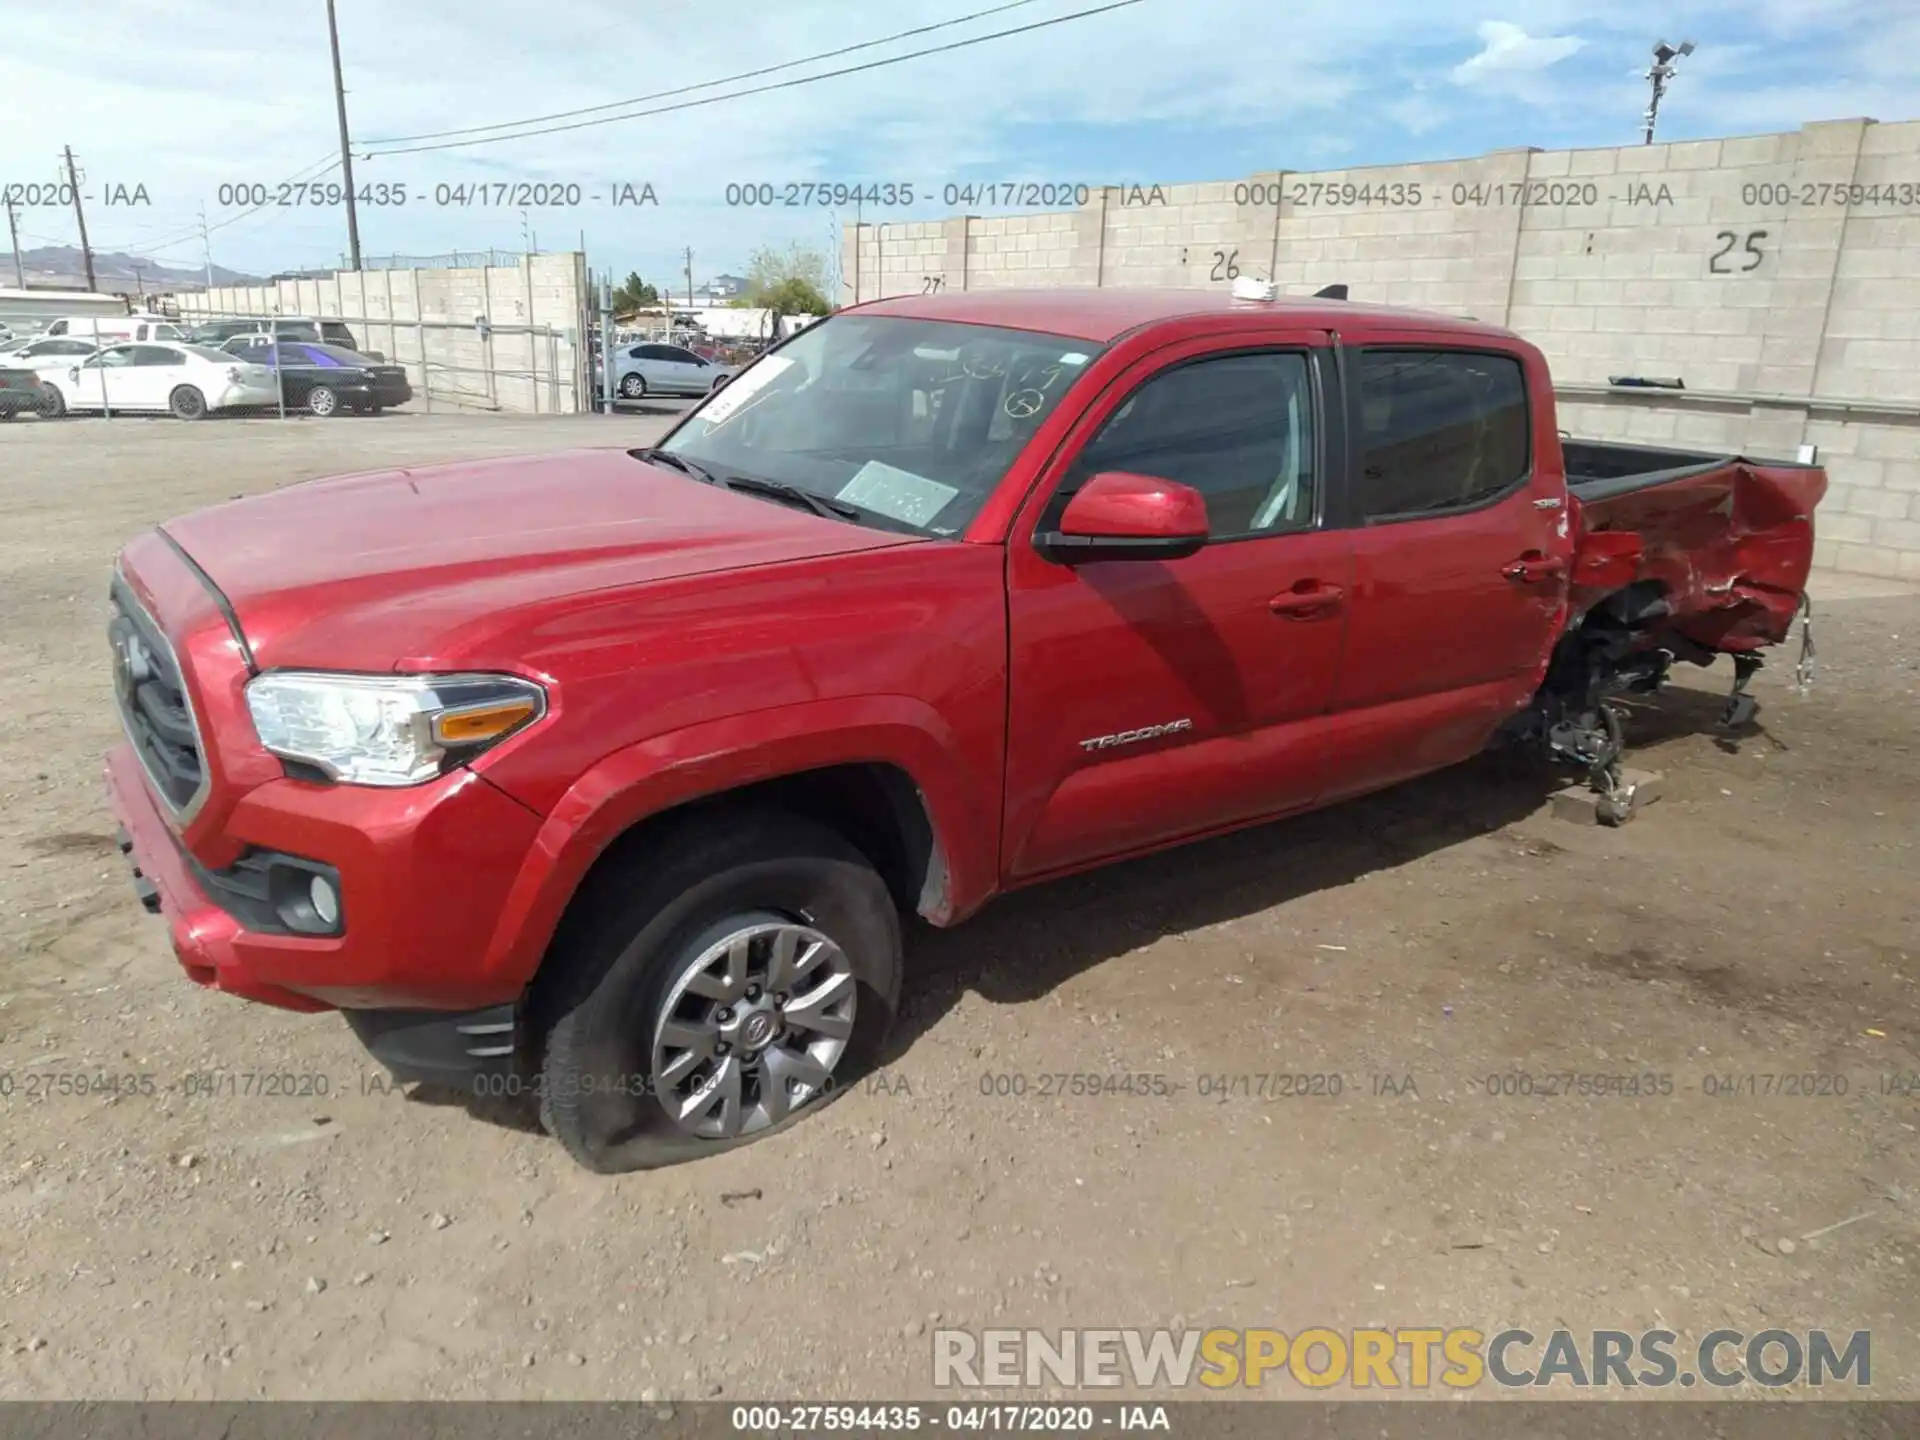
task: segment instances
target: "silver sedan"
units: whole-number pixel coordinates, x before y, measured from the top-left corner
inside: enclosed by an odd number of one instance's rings
[[[618,347],[613,351],[615,386],[622,399],[635,400],[652,395],[704,395],[726,383],[736,372],[738,367],[715,364],[680,346],[656,342],[643,342]]]

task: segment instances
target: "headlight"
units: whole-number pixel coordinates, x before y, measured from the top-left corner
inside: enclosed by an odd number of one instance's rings
[[[335,781],[393,787],[417,784],[446,772],[539,718],[546,710],[545,690],[531,681],[503,675],[391,676],[287,672],[264,673],[247,684],[245,698],[263,747],[282,758],[314,765]]]

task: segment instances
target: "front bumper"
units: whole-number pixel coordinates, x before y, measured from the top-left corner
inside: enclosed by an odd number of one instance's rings
[[[505,897],[533,845],[540,821],[531,811],[471,771],[458,771],[422,786],[388,790],[277,779],[258,784],[230,804],[218,804],[222,846],[294,856],[330,865],[339,873],[343,934],[319,936],[253,930],[195,877],[196,867],[212,868],[191,855],[160,808],[134,747],[123,741],[106,758],[106,784],[144,902],[167,920],[172,948],[191,980],[229,994],[291,1010],[345,1009],[466,1011],[515,1002],[530,976],[489,966],[488,957],[509,949],[494,944]]]
[[[472,1090],[476,1094],[488,1093],[484,1079],[517,1075],[518,1021],[516,1007],[510,1004],[463,1012],[390,1009],[345,1011],[347,1022],[364,1047],[400,1081],[426,1083]],[[491,1093],[507,1093],[495,1087]]]

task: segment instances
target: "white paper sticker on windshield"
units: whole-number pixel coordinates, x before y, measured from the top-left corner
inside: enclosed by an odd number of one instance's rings
[[[835,497],[909,524],[926,525],[958,493],[958,489],[876,461],[869,461],[856,472]]]
[[[1088,354],[1077,352],[1070,352],[1060,355],[1058,363],[1065,365],[1079,366],[1085,364],[1090,358]]]
[[[699,412],[698,418],[713,424],[728,418],[756,393],[797,363],[789,358],[775,355],[763,357],[721,388]]]

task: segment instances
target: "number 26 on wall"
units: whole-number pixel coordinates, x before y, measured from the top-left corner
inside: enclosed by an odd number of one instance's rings
[[[1724,243],[1709,258],[1709,272],[1716,274],[1731,274],[1751,272],[1759,267],[1765,258],[1758,242],[1768,237],[1769,232],[1763,229],[1747,232],[1744,247],[1739,257],[1744,263],[1732,263],[1730,258],[1742,238],[1734,231],[1720,231],[1715,238]]]

